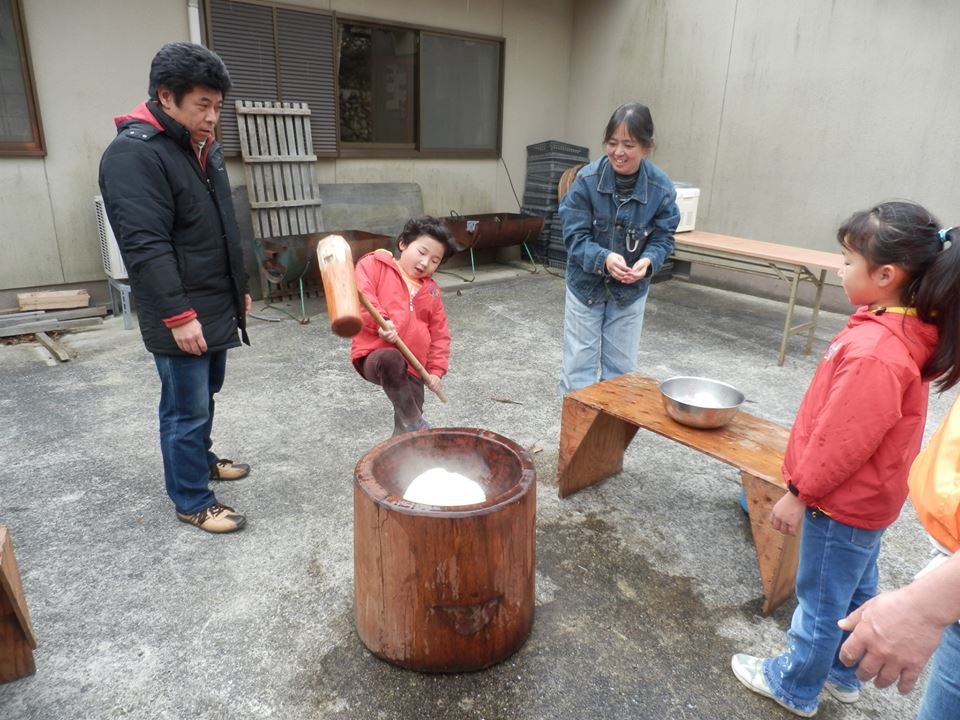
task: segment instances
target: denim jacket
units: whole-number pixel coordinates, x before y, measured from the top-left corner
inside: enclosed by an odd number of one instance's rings
[[[607,157],[604,156],[581,169],[559,206],[567,255],[566,278],[567,286],[582,303],[589,305],[606,300],[608,292],[621,307],[633,303],[648,292],[652,275],[660,269],[674,248],[674,234],[680,219],[673,183],[662,170],[646,159],[642,160],[633,194],[619,205],[615,199],[615,175]],[[652,266],[643,279],[632,284],[624,284],[611,277],[604,264],[610,252],[619,252],[631,266],[641,258],[649,258]]]

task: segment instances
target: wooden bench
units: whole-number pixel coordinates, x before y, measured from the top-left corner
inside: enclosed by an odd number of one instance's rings
[[[715,430],[701,430],[681,425],[670,418],[664,410],[657,381],[631,373],[566,394],[563,402],[558,473],[559,496],[563,498],[622,471],[624,452],[639,428],[655,432],[739,469],[745,493],[764,595],[762,614],[769,615],[794,593],[800,538],[781,534],[769,525],[772,506],[787,492],[779,470],[789,433],[786,428],[740,411],[729,425]]]
[[[808,331],[804,354],[811,353],[827,270],[837,272],[843,262],[839,252],[833,253],[698,231],[676,233],[675,258],[752,273],[775,276],[787,283],[790,289],[787,311],[778,360],[778,366],[784,362],[789,336]],[[816,287],[811,317],[808,322],[792,325],[800,281],[809,281]]]
[[[0,683],[5,683],[33,674],[35,670],[33,651],[37,645],[26,604],[10,537],[5,527],[0,526]]]

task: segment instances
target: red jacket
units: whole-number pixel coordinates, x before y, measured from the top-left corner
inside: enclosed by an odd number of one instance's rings
[[[432,278],[426,279],[412,301],[407,286],[390,251],[378,250],[362,257],[356,264],[356,280],[358,289],[384,317],[393,322],[400,337],[414,355],[431,374],[442,377],[447,373],[450,348],[450,334],[439,287]],[[377,324],[365,309],[361,308],[362,329],[352,340],[351,360],[356,368],[359,361],[375,349],[396,347],[379,337]],[[417,372],[408,364],[408,372],[418,378]]]
[[[879,315],[862,306],[834,339],[816,371],[800,407],[788,441],[782,469],[783,479],[798,488],[800,497],[808,506],[820,508],[834,519],[851,526],[867,529],[884,529],[895,521],[907,496],[907,478],[910,466],[920,449],[926,416],[929,383],[920,380],[921,370],[938,342],[936,328],[902,312],[888,311]]]

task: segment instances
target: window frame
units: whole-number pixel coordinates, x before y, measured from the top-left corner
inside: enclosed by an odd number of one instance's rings
[[[12,142],[0,140],[0,157],[44,157],[47,153],[45,145],[33,71],[22,5],[22,0],[10,0],[14,30],[18,45],[25,99],[29,113],[33,140],[25,142]]]
[[[393,20],[388,20],[303,6],[275,0],[239,0],[244,4],[264,6],[274,10],[274,17],[278,9],[316,13],[331,16],[333,25],[333,101],[336,151],[317,152],[318,157],[384,159],[499,159],[502,153],[503,131],[505,59],[505,38]],[[414,108],[415,138],[413,144],[364,143],[346,143],[340,140],[340,49],[339,42],[341,27],[343,23],[413,31],[416,35],[417,52],[415,60],[414,77],[416,85]],[[421,149],[421,131],[420,120],[422,111],[421,74],[421,32],[463,40],[475,40],[495,44],[499,50],[498,58],[496,147],[489,149]],[[205,34],[208,46],[217,51],[214,43],[210,3],[205,3]],[[279,65],[280,48],[278,35],[274,33],[274,54]],[[239,157],[239,152],[229,153],[229,157]],[[226,101],[233,100],[229,92]]]
[[[335,13],[334,20],[338,39],[341,23],[410,30],[416,33],[417,50],[415,71],[416,83],[415,121],[416,133],[414,147],[397,147],[386,144],[368,143],[344,143],[340,140],[339,89],[340,52],[337,44],[335,58],[335,85],[336,91],[338,156],[344,158],[467,159],[500,159],[502,152],[502,134],[503,126],[505,38],[403,22],[382,20],[349,14]],[[420,119],[422,115],[421,72],[421,43],[420,34],[425,33],[465,40],[477,40],[495,44],[499,47],[498,68],[498,96],[496,146],[492,149],[421,149],[421,130]]]

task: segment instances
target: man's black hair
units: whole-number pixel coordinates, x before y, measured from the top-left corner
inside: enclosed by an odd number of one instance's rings
[[[179,106],[182,98],[196,86],[204,86],[220,91],[225,96],[231,85],[229,73],[222,59],[215,53],[203,46],[186,42],[173,42],[165,45],[157,52],[151,63],[148,92],[151,99],[158,100],[158,91],[160,87],[165,87],[173,92],[175,103]]]

